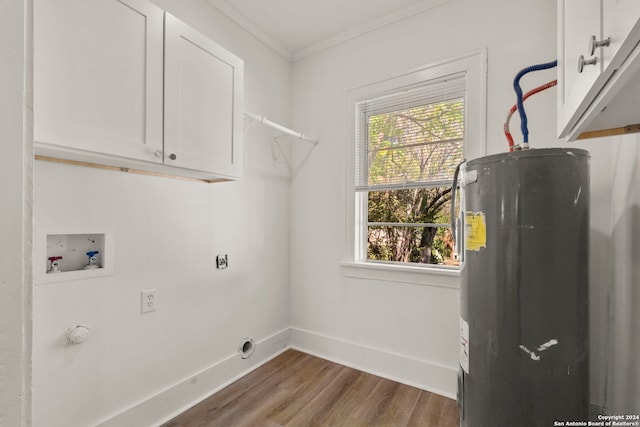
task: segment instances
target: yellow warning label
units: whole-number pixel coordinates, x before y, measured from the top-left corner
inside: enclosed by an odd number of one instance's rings
[[[469,250],[478,251],[482,248],[486,248],[486,227],[485,214],[482,212],[473,212],[467,211],[465,214],[465,250]]]

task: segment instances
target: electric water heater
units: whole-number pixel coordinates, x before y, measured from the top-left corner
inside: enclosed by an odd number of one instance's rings
[[[461,221],[457,233],[462,244],[463,262],[461,287],[460,360],[458,391],[461,427],[550,427],[557,421],[587,421],[589,408],[588,349],[589,153],[583,150],[554,148],[525,150],[488,156],[466,162],[460,169]]]

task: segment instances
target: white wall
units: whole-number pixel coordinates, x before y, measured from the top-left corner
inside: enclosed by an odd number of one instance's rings
[[[236,183],[204,184],[40,162],[35,164],[35,244],[43,245],[42,230],[112,229],[115,246],[115,276],[34,286],[34,425],[68,427],[94,425],[104,420],[105,425],[154,425],[274,353],[274,346],[241,363],[236,353],[241,340],[250,335],[260,342],[289,326],[288,270],[290,193],[287,168],[271,159],[271,131],[256,124],[246,125],[244,178]],[[287,124],[290,114],[290,63],[228,20],[205,1],[156,0],[159,5],[245,60],[245,108]],[[65,329],[80,323],[91,327],[90,337],[81,345],[65,345]],[[140,315],[140,290],[158,288],[158,311]],[[215,255],[228,253],[230,268],[221,271],[215,270]],[[42,268],[44,260],[36,260],[36,267]]]
[[[640,277],[640,190],[640,136],[613,137],[610,142],[612,149],[613,190],[611,194],[612,222],[612,241],[614,268],[610,302],[611,334],[608,350],[609,364],[608,391],[606,409],[609,414],[640,414],[640,365],[637,358],[640,353]]]
[[[521,67],[556,59],[556,1],[550,0],[533,2],[500,0],[483,1],[455,0],[442,6],[353,39],[295,63],[293,71],[293,121],[295,126],[320,139],[320,144],[299,168],[292,181],[291,322],[306,347],[311,347],[317,353],[450,395],[455,394],[455,374],[458,364],[458,337],[459,291],[455,288],[411,284],[377,278],[374,271],[365,279],[347,277],[341,263],[345,256],[345,220],[345,200],[352,194],[345,194],[345,147],[352,142],[346,134],[346,102],[345,91],[389,78],[416,68],[483,48],[488,51],[487,153],[504,152],[506,144],[501,127],[508,109],[515,101],[512,85],[513,77]],[[609,216],[608,205],[610,172],[609,155],[604,147],[592,142],[573,145],[589,149],[592,155],[592,237],[605,247],[592,257],[591,288],[606,284],[610,274],[608,255]],[[562,145],[555,137],[556,117],[556,93],[554,89],[527,100],[531,144],[536,148]],[[596,352],[592,370],[592,401],[601,403],[603,362]],[[526,75],[521,82],[526,90],[556,77],[553,70]],[[599,349],[606,323],[595,326],[592,347]],[[450,282],[450,276],[424,276],[425,283],[445,284]],[[404,363],[419,368],[412,371],[396,369]],[[519,121],[515,117],[512,123],[513,134],[518,135]],[[594,316],[606,316],[606,310],[594,309]]]
[[[0,4],[0,85],[0,144],[2,148],[0,159],[0,344],[0,426],[30,426],[29,416],[31,397],[30,381],[31,333],[31,281],[30,269],[31,265],[32,193],[32,131],[31,127],[32,109],[30,45],[32,31],[27,16],[31,1],[15,0],[2,0]]]
[[[368,280],[346,277],[340,263],[344,258],[345,226],[345,143],[345,91],[486,46],[488,54],[487,153],[503,152],[505,143],[500,129],[507,110],[515,99],[511,86],[513,75],[522,67],[556,58],[555,1],[457,0],[315,54],[291,65],[203,1],[153,0],[245,60],[245,108],[279,121],[320,139],[318,148],[300,144],[290,187],[287,168],[272,161],[270,131],[255,124],[248,126],[245,144],[245,178],[238,182],[208,185],[37,162],[35,190],[36,239],[43,228],[113,228],[117,270],[113,277],[35,286],[34,295],[34,424],[39,426],[126,425],[148,425],[161,420],[269,356],[288,334],[276,334],[292,324],[291,342],[302,349],[453,396],[457,363],[459,296],[456,277],[434,275],[427,279],[435,287],[382,279],[373,272]],[[598,242],[591,258],[592,330],[592,402],[603,403],[610,268],[610,197],[612,165],[607,145],[595,141],[573,144],[592,152],[592,242]],[[532,146],[559,146],[556,136],[555,89],[527,100]],[[248,335],[265,342],[266,351],[243,364],[232,358],[241,339]],[[139,290],[152,287],[159,288],[158,312],[139,315]],[[78,346],[64,345],[65,329],[79,322],[91,327],[90,339]],[[525,77],[522,84],[527,89],[553,78],[553,71]],[[215,254],[229,253],[231,267],[223,272],[214,270]],[[637,174],[619,175],[622,182],[637,183]],[[617,213],[630,211],[621,201]],[[619,397],[632,386],[619,386]],[[0,303],[13,310],[12,299]],[[621,277],[621,289],[632,289]],[[20,385],[9,379],[10,388]]]

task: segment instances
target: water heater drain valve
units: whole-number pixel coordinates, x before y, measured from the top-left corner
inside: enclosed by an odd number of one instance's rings
[[[96,269],[101,267],[98,263],[98,259],[97,255],[99,254],[99,251],[90,251],[85,254],[89,257],[89,264],[85,265],[84,269]]]
[[[64,258],[61,256],[54,256],[47,259],[51,262],[51,266],[48,272],[46,273],[57,273],[61,272],[60,265],[60,260]]]

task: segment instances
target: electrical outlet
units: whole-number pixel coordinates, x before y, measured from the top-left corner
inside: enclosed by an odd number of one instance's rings
[[[156,311],[157,307],[157,294],[158,290],[154,288],[154,289],[141,290],[141,314],[149,313],[150,312]]]
[[[228,258],[227,254],[223,254],[225,255],[220,255],[216,256],[216,265],[217,269],[224,269],[228,267]]]

